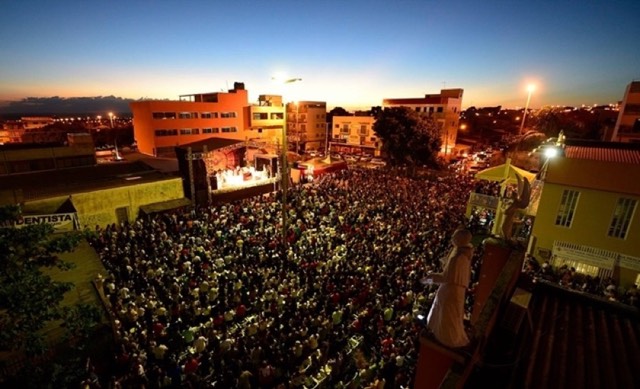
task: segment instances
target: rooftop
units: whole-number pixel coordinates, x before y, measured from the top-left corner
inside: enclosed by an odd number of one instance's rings
[[[535,388],[560,387],[636,387],[640,379],[640,327],[638,323],[638,311],[618,303],[613,303],[559,287],[553,284],[541,283],[534,288],[531,310],[533,321],[533,331],[524,354],[525,358],[521,365],[522,378],[520,382],[522,387]]]
[[[568,146],[565,147],[565,157],[576,159],[584,159],[605,162],[625,163],[634,164],[640,164],[640,149],[627,149],[603,147]]]
[[[143,162],[138,161],[130,163],[126,162],[65,169],[53,170],[30,173],[0,176],[0,188],[22,191],[22,195],[25,200],[31,200],[57,196],[61,196],[97,190],[157,181],[175,178],[173,174],[166,174],[158,171]]]

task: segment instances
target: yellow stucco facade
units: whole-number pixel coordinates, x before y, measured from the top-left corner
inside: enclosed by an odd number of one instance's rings
[[[132,221],[138,217],[141,206],[171,200],[180,199],[184,197],[182,178],[172,178],[150,182],[144,182],[137,184],[71,194],[71,199],[77,211],[79,223],[81,228],[87,227],[91,229],[98,225],[103,227],[112,223],[118,223],[123,216]],[[23,207],[23,212],[31,214],[49,214],[70,197],[67,195],[26,202]]]
[[[640,202],[640,167],[632,164],[610,163],[563,158],[550,163],[540,200],[533,230],[531,252],[538,259],[547,259],[551,261],[565,260],[599,269],[597,275],[610,275],[617,279],[620,285],[627,287],[636,282],[640,269],[640,213],[637,209]],[[614,215],[622,199],[627,199],[628,208],[626,212],[628,222],[620,223],[617,232],[612,230]]]

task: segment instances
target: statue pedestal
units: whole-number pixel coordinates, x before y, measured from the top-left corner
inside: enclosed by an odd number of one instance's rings
[[[416,370],[416,375],[414,384],[414,388],[425,389],[436,389],[441,387],[443,382],[455,363],[463,367],[467,362],[468,356],[453,349],[447,348],[428,336],[421,335],[420,340],[420,348],[419,357]]]
[[[500,239],[489,238],[484,243],[484,253],[480,270],[479,279],[478,283],[475,289],[474,304],[471,317],[471,323],[475,324],[487,300],[494,288],[498,277],[508,260],[513,249],[509,247]]]

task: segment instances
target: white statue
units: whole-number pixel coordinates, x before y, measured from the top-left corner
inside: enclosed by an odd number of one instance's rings
[[[442,273],[429,273],[422,283],[439,285],[433,304],[427,318],[427,327],[439,342],[449,347],[456,348],[463,347],[469,344],[469,339],[464,327],[464,311],[465,294],[470,281],[471,267],[471,261],[473,256],[472,235],[470,231],[460,227],[452,236],[453,247],[448,256]]]

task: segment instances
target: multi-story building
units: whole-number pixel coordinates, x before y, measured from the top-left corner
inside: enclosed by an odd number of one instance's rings
[[[612,134],[605,139],[609,141],[628,142],[640,142],[640,81],[632,81],[627,87],[624,98],[621,104],[616,124]]]
[[[157,156],[175,156],[175,146],[187,144],[213,137],[246,141],[247,140],[263,139],[269,141],[281,139],[281,130],[284,123],[284,111],[280,96],[261,96],[259,106],[250,106],[248,102],[248,93],[243,83],[234,83],[234,89],[225,92],[184,95],[177,101],[153,100],[131,102],[133,117],[134,134],[139,152]]]
[[[19,120],[8,121],[2,124],[2,128],[0,128],[0,144],[13,143],[20,143],[24,141],[23,137],[26,132],[32,131],[54,123],[54,119],[50,117],[23,117]]]
[[[381,142],[373,130],[373,126],[375,122],[375,118],[371,116],[334,116],[332,120],[330,150],[341,153],[357,154],[373,156],[380,156]]]
[[[58,143],[45,143],[29,144],[23,143],[0,145],[0,176],[5,175],[20,174],[40,171],[57,170],[75,167],[88,166],[92,166],[96,164],[96,157],[92,139],[90,134],[77,133],[79,134],[67,134],[67,139],[66,144]]]
[[[564,157],[552,158],[544,170],[545,177],[532,233],[531,252],[537,259],[550,261],[551,265],[560,266],[565,264],[583,274],[605,278],[611,276],[624,287],[640,283],[640,239],[640,213],[637,206],[640,201],[640,145],[620,143],[602,143],[590,145],[584,143],[568,142]]]
[[[392,98],[383,100],[383,108],[392,107],[407,107],[413,109],[418,112],[429,116],[435,119],[440,126],[442,145],[442,152],[446,155],[451,153],[456,143],[460,112],[463,93],[463,89],[442,89],[440,94],[428,94],[423,98]]]
[[[312,101],[299,101],[298,103],[287,103],[287,136],[290,148],[299,153],[314,150],[325,150],[328,139],[326,117],[326,102]]]

